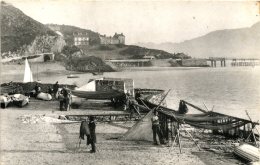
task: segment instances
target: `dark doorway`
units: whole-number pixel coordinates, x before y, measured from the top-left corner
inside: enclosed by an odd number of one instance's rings
[[[50,61],[51,59],[49,55],[44,55],[44,62]]]

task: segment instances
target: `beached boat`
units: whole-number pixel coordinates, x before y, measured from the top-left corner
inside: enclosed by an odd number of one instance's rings
[[[73,89],[72,94],[75,96],[88,99],[107,100],[106,99],[112,100],[110,99],[114,98],[118,98],[123,96],[125,94],[116,90],[104,91],[84,91],[74,90]]]
[[[248,144],[243,144],[241,145],[236,147],[234,151],[234,154],[248,161],[253,162],[258,162],[260,159],[259,160],[260,154],[260,152],[258,148]]]
[[[78,77],[80,76],[71,74],[66,77],[68,78],[80,78]]]
[[[119,98],[123,97],[125,93],[130,93],[128,94],[134,96],[134,83],[132,79],[128,79],[110,78],[103,78],[105,77],[97,79],[92,79],[85,85],[77,89],[71,91],[72,93],[72,95],[83,98],[89,99],[106,100],[106,99]]]
[[[228,137],[237,137],[242,134],[245,139],[249,137],[251,133],[253,128],[257,125],[259,125],[259,123],[249,120],[228,115],[216,112],[204,110],[199,107],[187,102],[183,100],[179,101],[184,104],[189,106],[201,112],[202,113],[196,114],[180,114],[180,106],[178,110],[171,109],[164,106],[157,106],[159,105],[153,103],[146,99],[141,100],[145,106],[141,106],[142,110],[149,106],[149,110],[156,108],[162,118],[170,119],[181,124],[187,124],[195,128],[199,129],[203,129],[212,130],[213,133],[219,134]],[[257,134],[253,134],[255,135],[255,140],[258,140],[259,138]],[[167,132],[167,128],[165,126],[165,131]],[[167,121],[165,119],[165,125],[166,125]]]
[[[29,103],[29,97],[25,96],[21,94],[16,94],[12,95],[13,104],[19,106],[19,107],[23,107]]]
[[[42,93],[40,93],[35,97],[38,99],[39,99],[43,100],[48,101],[52,100],[52,96],[48,93],[40,92]]]
[[[12,100],[10,96],[6,95],[2,95],[1,94],[0,99],[1,108],[6,108],[9,104],[10,102],[11,104]]]
[[[94,72],[91,73],[94,75],[103,75],[103,72],[100,71],[100,68],[98,71]]]

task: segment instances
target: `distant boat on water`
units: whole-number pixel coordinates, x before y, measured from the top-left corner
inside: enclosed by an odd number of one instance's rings
[[[93,75],[103,75],[103,72],[92,72]]]
[[[66,77],[68,78],[80,78],[78,77],[80,76],[71,74]]]
[[[26,57],[25,62],[24,78],[23,81],[24,83],[29,82],[33,82],[33,75],[31,69],[29,65],[29,63]]]
[[[103,72],[100,71],[100,69],[96,72],[92,72],[93,75],[103,75]]]

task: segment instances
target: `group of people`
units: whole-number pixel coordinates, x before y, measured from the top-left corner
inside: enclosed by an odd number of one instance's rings
[[[90,143],[91,146],[91,150],[90,153],[95,153],[96,151],[96,146],[95,144],[97,140],[96,139],[96,132],[95,134],[96,125],[94,116],[90,116],[89,119],[88,123],[87,120],[82,121],[80,127],[80,133],[79,138],[83,140],[84,140],[84,138],[85,134],[87,138],[86,141],[87,141],[86,143],[87,147]],[[162,131],[160,127],[160,123],[157,109],[153,111],[153,115],[151,118],[153,135],[153,139],[154,145],[165,144],[165,139],[163,135]],[[131,101],[128,100],[130,105],[128,106],[134,106],[134,104],[131,105]],[[158,135],[158,139],[157,141],[157,137]]]
[[[53,86],[54,91],[55,95],[59,101],[60,103],[60,110],[63,111],[63,110],[68,111],[70,109],[71,101],[71,95],[70,91],[67,88],[63,87],[60,91],[59,89],[59,85],[57,81]]]
[[[48,91],[47,91],[52,97],[53,98],[59,100],[60,104],[60,109],[61,111],[65,110],[66,111],[70,109],[71,99],[71,95],[70,91],[66,88],[65,87],[61,88],[60,87],[59,82],[58,84],[58,80],[53,86],[52,89],[50,85],[48,88]],[[37,97],[37,95],[41,92],[41,88],[37,83],[34,88],[35,91],[34,96]]]

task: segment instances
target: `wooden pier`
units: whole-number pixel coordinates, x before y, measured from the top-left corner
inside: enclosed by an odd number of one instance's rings
[[[260,61],[256,59],[232,59],[231,66],[235,67],[240,66],[255,66],[260,65]]]
[[[221,57],[217,57],[213,58],[215,57],[211,57],[208,59],[207,60],[211,62],[211,67],[216,67],[217,65],[217,61],[220,61],[221,65],[221,67],[226,67],[226,59]]]
[[[220,62],[220,67],[232,66],[232,67],[249,66],[256,66],[260,65],[260,61],[259,59],[247,58],[248,59],[244,58],[232,58],[216,57],[210,57],[206,60],[210,62],[210,66],[212,67],[216,67],[218,66],[217,63]]]

